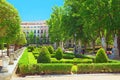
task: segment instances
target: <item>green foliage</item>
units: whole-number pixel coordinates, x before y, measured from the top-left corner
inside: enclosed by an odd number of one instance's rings
[[[50,57],[51,59],[51,57],[49,52],[47,48],[46,47],[42,47],[39,55],[37,61],[39,63],[50,63],[51,61]]]
[[[66,59],[56,60],[56,58],[51,58],[51,62],[54,63],[69,63],[73,64],[84,63],[93,63],[92,59],[82,59],[78,58],[70,59]]]
[[[74,48],[70,48],[67,50],[72,51],[74,50]]]
[[[35,47],[33,46],[29,46],[27,47],[28,51],[28,52],[32,52],[33,51]]]
[[[15,42],[13,43],[19,45],[23,45],[27,43],[27,41],[25,35],[21,30],[20,32],[17,36],[17,38]]]
[[[48,50],[50,53],[51,54],[55,53],[54,52],[54,48],[52,46],[48,46]]]
[[[0,50],[3,50],[4,48],[4,44],[2,44],[4,43],[0,44]]]
[[[23,75],[32,74],[44,74],[42,73],[47,74],[70,74],[71,72],[72,64],[28,64],[30,65],[25,64],[24,65],[20,65],[19,68],[20,71],[18,72]]]
[[[100,49],[99,49],[96,55],[95,62],[98,63],[104,63],[108,62],[108,58],[106,54],[104,49],[102,48]]]
[[[3,40],[4,38],[4,43],[14,43],[14,41],[15,41],[17,37],[16,36],[20,31],[20,26],[21,22],[20,17],[17,10],[14,8],[15,7],[10,4],[5,0],[0,0],[0,32],[1,30],[0,36]]]
[[[31,51],[30,53],[29,51],[28,56],[29,64],[36,64],[37,62],[37,61]]]
[[[41,50],[40,48],[35,48],[32,52],[35,58],[37,59]]]
[[[30,51],[29,53],[27,49],[26,48],[23,54],[18,63],[18,65],[27,64],[36,64],[37,62],[32,53]]]
[[[78,70],[77,71],[77,66],[75,65],[73,66],[72,67],[71,72],[75,74],[76,74]]]
[[[28,39],[27,39],[29,44],[33,44],[34,42],[34,33],[31,31],[28,35]]]
[[[28,50],[26,48],[25,50],[18,63],[19,65],[24,64],[29,64],[28,54]]]
[[[63,56],[64,59],[71,59],[75,58],[74,54],[72,53],[64,53]]]
[[[55,56],[57,60],[59,60],[63,58],[63,52],[61,48],[59,46],[58,49],[56,51]]]
[[[78,73],[102,73],[100,72],[104,73],[115,72],[119,72],[120,71],[119,67],[120,69],[120,63],[96,63],[98,64],[94,63],[96,64],[79,64],[77,65],[78,69]]]

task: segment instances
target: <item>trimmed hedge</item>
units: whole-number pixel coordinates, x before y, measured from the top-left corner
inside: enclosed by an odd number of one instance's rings
[[[30,64],[37,64],[37,61],[34,56],[30,51],[28,54],[29,65]]]
[[[104,63],[108,62],[108,58],[106,54],[104,49],[102,48],[100,48],[97,53],[96,55],[95,62],[98,63]]]
[[[23,75],[32,74],[70,74],[71,72],[76,73],[110,73],[113,72],[111,73],[115,72],[114,73],[118,72],[116,73],[120,72],[120,63],[103,63],[87,64],[80,64],[76,65],[70,64],[56,63],[58,64],[25,64],[19,65],[19,74]]]
[[[41,50],[39,49],[41,48],[35,48],[32,52],[35,58],[36,59],[37,59]]]
[[[63,52],[61,48],[59,47],[58,47],[55,54],[56,59],[59,60],[63,58]]]
[[[51,54],[55,53],[54,52],[54,48],[52,46],[48,46],[48,50],[50,53]]]
[[[47,48],[46,47],[42,47],[42,48],[39,55],[37,59],[37,63],[50,63],[51,61],[50,57],[51,59],[51,57],[49,52]]]
[[[19,74],[23,75],[32,74],[70,74],[71,72],[72,64],[23,64],[25,65],[20,65],[19,68]]]
[[[63,56],[64,59],[71,59],[75,58],[75,55],[72,53],[64,53]]]
[[[19,65],[22,64],[29,64],[28,54],[28,50],[26,48],[23,54],[18,63]]]
[[[28,51],[28,52],[32,52],[33,51],[35,47],[33,46],[29,46],[27,47]]]
[[[120,72],[120,63],[94,63],[96,64],[92,63],[94,64],[80,64],[76,65],[78,66],[78,72],[76,73],[105,73],[116,72]]]
[[[70,63],[74,64],[83,63],[92,63],[93,62],[92,59],[81,59],[77,58],[71,59],[64,59],[58,60],[54,58],[52,58],[51,61],[53,63]]]

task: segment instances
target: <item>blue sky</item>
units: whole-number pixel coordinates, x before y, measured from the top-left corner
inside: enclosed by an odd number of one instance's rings
[[[19,15],[21,16],[22,21],[33,21],[46,20],[50,18],[50,14],[52,13],[52,7],[56,5],[58,6],[62,6],[64,4],[64,0],[6,0],[13,5],[14,5],[15,8],[19,11]]]

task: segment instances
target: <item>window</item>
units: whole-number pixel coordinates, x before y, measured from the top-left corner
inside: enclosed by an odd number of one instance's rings
[[[41,33],[43,33],[43,30],[41,30]]]
[[[34,30],[34,33],[36,33],[36,30]]]
[[[39,29],[38,32],[39,34]]]

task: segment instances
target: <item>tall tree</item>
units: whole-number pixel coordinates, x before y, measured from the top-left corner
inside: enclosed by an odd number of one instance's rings
[[[15,6],[13,6],[7,2],[5,1],[7,0],[0,0],[0,31],[3,31],[0,33],[0,37],[4,40],[4,43],[7,43],[8,47],[7,48],[7,56],[9,56],[9,44],[12,44],[13,42],[17,37],[16,35],[20,32],[20,24],[21,22],[18,12],[14,7]]]
[[[16,49],[21,46],[26,44],[27,42],[25,35],[21,30],[20,32],[17,36],[17,38],[14,44],[15,44],[15,46],[14,50],[18,50]]]

